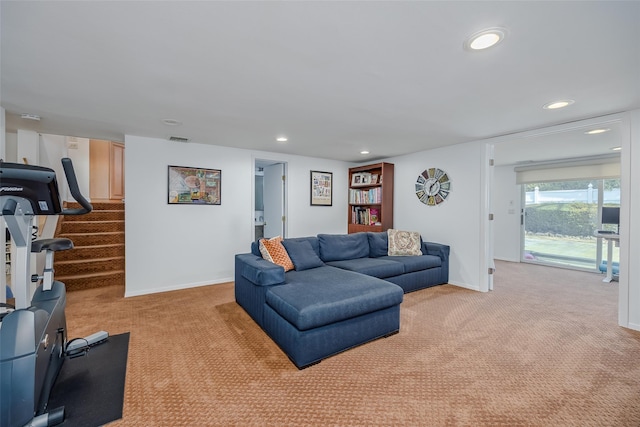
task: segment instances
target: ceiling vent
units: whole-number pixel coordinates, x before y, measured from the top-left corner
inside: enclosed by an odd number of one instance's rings
[[[189,138],[177,136],[171,136],[168,138],[170,141],[186,143],[189,142]]]

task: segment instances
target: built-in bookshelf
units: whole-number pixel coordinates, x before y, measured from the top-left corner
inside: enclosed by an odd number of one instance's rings
[[[351,168],[349,170],[349,187],[348,194],[349,200],[348,211],[348,233],[371,231],[385,231],[393,226],[393,196],[394,164],[384,162]]]

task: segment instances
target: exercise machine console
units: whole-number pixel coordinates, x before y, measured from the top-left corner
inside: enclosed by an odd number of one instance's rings
[[[71,160],[64,157],[62,164],[71,194],[81,207],[74,209],[64,209],[61,201],[55,171],[45,167],[4,162],[0,162],[0,210],[15,246],[16,277],[12,277],[12,291],[16,305],[7,304],[4,286],[0,291],[0,422],[1,427],[51,426],[64,422],[64,407],[51,409],[48,405],[49,396],[65,358],[84,354],[89,347],[106,340],[109,334],[102,331],[85,338],[68,342],[65,312],[66,302],[66,290],[64,284],[53,279],[53,252],[74,248],[71,240],[62,238],[32,240],[32,232],[36,215],[79,215],[89,213],[93,206],[81,195]],[[46,252],[43,275],[32,277],[30,265],[31,252]],[[31,281],[41,282],[30,296]]]

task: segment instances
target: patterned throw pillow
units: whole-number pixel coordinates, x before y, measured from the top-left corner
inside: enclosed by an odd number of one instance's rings
[[[392,229],[387,229],[388,239],[388,256],[417,256],[422,255],[420,232],[411,232]]]
[[[294,266],[285,248],[282,244],[282,236],[277,236],[268,240],[266,239],[260,239],[259,244],[259,248],[263,258],[268,261],[282,266],[286,272],[294,269]]]

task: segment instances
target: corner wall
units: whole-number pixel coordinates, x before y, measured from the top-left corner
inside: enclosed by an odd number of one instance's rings
[[[126,296],[131,296],[225,282],[234,281],[234,254],[249,252],[253,234],[254,158],[279,160],[287,163],[288,223],[288,237],[306,236],[321,233],[345,233],[347,228],[347,180],[349,164],[344,162],[298,156],[284,155],[193,143],[183,144],[160,139],[126,136],[125,186],[126,202],[125,217],[126,239]],[[167,165],[174,165],[221,169],[222,174],[221,206],[169,205],[167,191]],[[310,170],[333,171],[333,206],[310,206]]]
[[[626,253],[625,258],[620,260],[619,302],[619,325],[640,331],[640,262],[640,209],[640,188],[638,184],[640,180],[640,110],[633,110],[627,114],[628,138],[623,142],[621,156],[622,160],[621,169],[621,198],[625,200],[623,204],[624,208],[621,212],[621,237],[620,241],[621,253]]]
[[[482,200],[483,188],[483,174],[484,144],[480,142],[472,142],[415,153],[385,160],[395,164],[394,191],[394,228],[420,232],[424,240],[442,243],[450,246],[450,274],[449,283],[474,290],[486,291],[487,286],[481,273],[485,254],[480,250],[484,243],[481,236],[484,200]],[[439,168],[447,172],[451,181],[451,193],[444,202],[436,206],[427,206],[418,199],[415,192],[415,184],[418,177],[424,170],[433,167]]]

